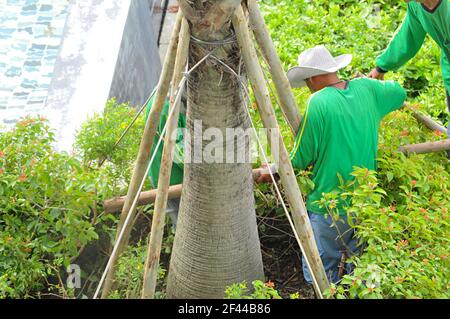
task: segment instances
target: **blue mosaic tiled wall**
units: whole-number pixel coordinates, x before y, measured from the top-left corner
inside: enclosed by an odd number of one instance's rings
[[[0,0],[0,125],[12,125],[22,117],[39,113],[44,107],[56,60],[58,54],[67,15],[68,0]]]

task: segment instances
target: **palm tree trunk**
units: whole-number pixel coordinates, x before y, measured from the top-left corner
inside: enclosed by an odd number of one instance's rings
[[[204,160],[196,163],[185,163],[184,180],[178,225],[171,260],[167,288],[167,298],[223,298],[226,287],[234,283],[245,281],[250,284],[254,280],[263,280],[264,276],[254,203],[252,171],[251,163],[210,163]],[[221,131],[224,138],[221,147],[223,158],[227,157],[226,136],[226,128],[240,128],[245,130],[251,125],[244,109],[240,86],[234,77],[228,70],[210,58],[190,75],[188,87],[187,131],[192,138],[186,143],[186,154],[192,154],[191,159],[199,157],[194,142],[198,142],[206,128],[216,128]],[[218,1],[179,1],[184,13],[191,24],[192,33],[196,38],[209,41],[220,40],[230,36],[230,18],[240,1],[234,0]],[[220,46],[215,52],[216,56],[239,73],[240,53],[237,43]],[[190,48],[190,67],[218,45],[206,45],[193,42]],[[234,138],[233,156],[249,150],[249,141],[244,134]],[[194,122],[202,121],[201,136],[194,132]],[[203,141],[201,145],[203,151],[210,141]]]

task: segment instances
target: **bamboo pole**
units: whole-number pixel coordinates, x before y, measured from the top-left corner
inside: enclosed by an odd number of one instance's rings
[[[168,120],[167,132],[165,136],[164,146],[159,176],[158,188],[148,248],[147,259],[145,264],[143,284],[142,299],[153,299],[155,294],[162,242],[164,232],[165,218],[173,159],[176,142],[176,131],[178,126],[181,98],[181,91],[185,88],[179,87],[182,80],[183,72],[187,63],[189,50],[190,38],[189,26],[187,20],[183,19],[181,28],[172,84],[172,91],[170,104],[174,111],[172,115]]]
[[[405,103],[405,107],[409,109],[413,112],[413,116],[417,119],[416,120],[420,122],[433,131],[438,131],[447,134],[447,129],[443,126],[434,121],[431,117],[425,115],[416,110],[412,107]]]
[[[107,213],[114,213],[119,212],[123,208],[126,196],[122,196],[124,197],[119,197],[111,199],[105,200],[103,204],[104,211]],[[158,189],[148,191],[144,192],[143,191],[140,195],[138,200],[137,207],[147,205],[155,202]],[[182,189],[182,184],[177,185],[169,186],[168,195],[168,199],[176,199],[181,197]],[[253,169],[253,180],[257,181],[261,175],[264,169]]]
[[[134,215],[136,211],[130,211],[133,202],[138,192],[139,186],[144,177],[148,163],[154,139],[161,114],[169,88],[174,68],[175,55],[177,50],[178,42],[178,35],[180,31],[183,14],[179,11],[168,50],[163,67],[156,95],[144,131],[140,146],[139,152],[133,172],[126,199],[122,211],[118,225],[117,234],[121,232],[128,214]],[[111,268],[108,272],[102,292],[102,300],[107,298],[113,286],[115,270],[115,266],[118,259],[127,245],[131,231],[132,225],[126,225],[122,242],[119,245],[117,253],[112,261]],[[132,216],[131,220],[135,220]]]
[[[407,154],[413,154],[411,153],[419,154],[432,153],[437,152],[446,151],[450,150],[450,139],[445,139],[447,140],[443,140],[435,142],[429,142],[418,144],[406,145],[399,148],[399,151],[404,153]]]
[[[257,42],[261,50],[265,60],[269,67],[270,72],[280,101],[282,112],[294,135],[297,136],[300,125],[301,118],[292,89],[274,45],[268,29],[266,25],[256,0],[248,0],[247,4],[251,24]]]
[[[287,199],[290,205],[296,229],[308,260],[311,266],[311,271],[316,279],[320,290],[317,294],[321,295],[329,286],[328,280],[320,257],[308,215],[292,166],[289,155],[282,139],[268,90],[265,85],[263,72],[258,61],[256,50],[251,40],[247,22],[242,7],[238,7],[232,20],[236,33],[238,41],[257,103],[258,109],[265,127],[278,133],[278,138],[275,142],[279,143],[279,152],[280,160],[278,164],[280,178],[286,193]],[[271,135],[268,131],[268,138],[272,147],[275,144],[271,140]]]
[[[111,199],[104,201],[103,206],[106,213],[115,213],[119,211],[123,208],[126,197],[127,196],[121,197]],[[138,200],[137,207],[142,206],[150,204],[155,202],[157,193],[157,189],[145,192],[142,192]],[[170,187],[169,192],[168,199],[181,198],[182,184],[178,184],[180,185],[175,185]]]

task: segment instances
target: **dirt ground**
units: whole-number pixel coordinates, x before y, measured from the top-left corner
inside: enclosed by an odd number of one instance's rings
[[[260,233],[260,237],[264,266],[265,274],[268,279],[275,284],[275,287],[283,298],[290,298],[290,294],[299,293],[300,299],[315,299],[315,294],[313,288],[304,280],[303,275],[301,259],[302,254],[300,249],[290,227],[289,223],[285,217],[269,216],[263,217],[258,217],[258,225],[264,229]]]
[[[263,217],[258,216],[258,222],[265,275],[268,281],[274,283],[276,289],[283,298],[289,299],[291,294],[298,293],[301,299],[313,299],[315,296],[312,286],[308,285],[304,279],[301,263],[301,251],[293,235],[289,224],[285,216],[277,216],[275,212],[271,212]],[[132,245],[139,241],[139,239],[146,238],[149,232],[150,218],[143,214],[139,214],[137,219],[135,228],[132,235]],[[93,250],[98,258],[98,251],[102,250],[102,256],[107,254],[107,247],[100,247],[97,245],[86,250],[81,259],[89,261],[92,265],[93,258],[91,249]],[[169,266],[170,256],[166,254],[161,254],[161,263],[167,270]],[[105,263],[101,262],[99,269]],[[167,225],[167,232],[171,226]],[[162,285],[159,289],[165,289]],[[82,260],[78,261],[83,264]],[[89,291],[92,289],[85,289]]]

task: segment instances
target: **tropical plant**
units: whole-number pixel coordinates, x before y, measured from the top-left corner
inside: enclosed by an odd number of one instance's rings
[[[248,287],[246,282],[230,285],[226,290],[225,295],[225,299],[281,299],[280,295],[274,288],[274,284],[271,282],[265,283],[261,281],[257,280],[252,283],[252,291],[250,291]]]
[[[388,115],[382,123],[380,134],[377,172],[371,172],[355,168],[353,185],[347,185],[345,197],[351,198],[352,206],[348,208],[350,213],[356,216],[355,227],[358,238],[366,245],[363,255],[353,258],[355,271],[329,290],[329,296],[344,298],[449,298],[448,279],[444,272],[448,267],[448,218],[450,182],[449,177],[449,164],[444,153],[406,156],[397,151],[400,145],[440,140],[444,137],[442,133],[430,131],[414,119],[409,110],[404,109]],[[404,16],[404,3],[395,1],[309,1],[301,0],[279,1],[263,0],[262,5],[267,23],[283,63],[287,67],[296,65],[296,57],[303,50],[323,43],[335,54],[351,53],[355,56],[351,66],[341,72],[342,77],[349,79],[357,72],[368,72],[374,65],[376,56],[386,47],[392,35]],[[434,42],[428,39],[416,57],[396,73],[390,72],[386,77],[397,80],[408,90],[409,103],[446,125],[445,97],[439,63],[440,50]],[[328,206],[331,214],[337,201],[343,199],[335,194],[325,194],[322,204]],[[294,90],[299,106],[303,109],[309,92],[305,90]],[[266,186],[261,186],[262,192],[257,192],[257,203],[272,197],[267,192]],[[292,136],[286,135],[285,141],[292,144]]]
[[[0,135],[0,297],[32,297],[51,284],[63,289],[65,284],[61,279],[60,269],[65,269],[87,244],[98,238],[95,226],[102,220],[98,213],[98,199],[96,191],[96,176],[83,170],[81,163],[73,157],[65,153],[57,153],[52,148],[54,136],[45,120],[40,119],[26,118],[19,122],[13,130]],[[58,278],[59,280],[47,283],[51,277]]]

